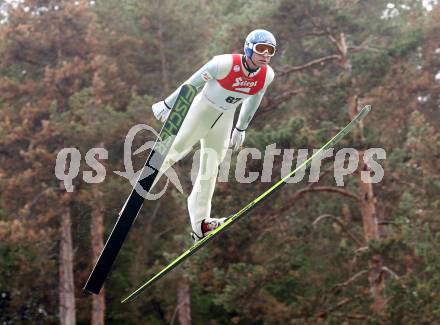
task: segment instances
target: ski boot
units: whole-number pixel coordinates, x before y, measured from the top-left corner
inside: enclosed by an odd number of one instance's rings
[[[201,233],[202,235],[200,236],[194,231],[191,232],[191,237],[193,238],[194,242],[196,242],[200,240],[207,235],[220,226],[225,222],[227,218],[210,218],[208,217],[202,221],[200,227]]]

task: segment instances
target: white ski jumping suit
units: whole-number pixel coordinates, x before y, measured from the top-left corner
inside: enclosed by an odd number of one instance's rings
[[[242,104],[239,117],[235,127],[239,130],[245,130],[248,126],[258,107],[267,88],[274,78],[274,73],[271,67],[266,65],[251,73],[243,66],[244,58],[241,54],[225,54],[214,57],[182,84],[191,84],[198,89],[203,88],[195,98],[179,131],[160,171],[162,173],[186,155],[199,140],[201,145],[200,156],[200,169],[191,193],[188,198],[188,207],[193,231],[202,236],[200,226],[202,221],[210,216],[212,198],[218,173],[218,167],[224,158],[228,148],[233,124],[235,110],[239,104]],[[170,108],[174,105],[181,86],[164,100],[166,106]]]

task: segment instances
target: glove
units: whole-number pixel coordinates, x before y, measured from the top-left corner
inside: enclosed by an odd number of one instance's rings
[[[164,101],[161,101],[152,105],[152,108],[155,118],[163,122],[165,122],[169,115],[171,111],[171,108],[168,108]]]
[[[228,146],[234,149],[234,150],[238,150],[242,145],[244,141],[245,137],[245,130],[240,130],[235,127],[230,140],[230,145]]]

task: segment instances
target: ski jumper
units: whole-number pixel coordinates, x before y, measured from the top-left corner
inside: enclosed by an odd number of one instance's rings
[[[212,198],[218,173],[218,168],[225,156],[228,146],[233,124],[235,110],[240,103],[242,105],[236,127],[241,130],[246,129],[260,104],[265,91],[274,78],[274,72],[270,66],[265,66],[252,73],[248,72],[243,65],[243,57],[239,54],[225,54],[214,57],[182,84],[190,84],[198,88],[203,88],[196,96],[161,168],[160,175],[164,173],[169,167],[189,153],[194,145],[199,141],[201,145],[200,156],[200,167],[191,193],[188,198],[188,208],[193,231],[201,235],[200,225],[203,220],[210,216]],[[172,107],[180,91],[180,87],[164,100],[167,107]]]

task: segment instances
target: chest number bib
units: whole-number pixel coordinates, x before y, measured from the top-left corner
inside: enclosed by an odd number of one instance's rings
[[[224,100],[228,103],[234,104],[240,101],[243,98],[229,96]]]

